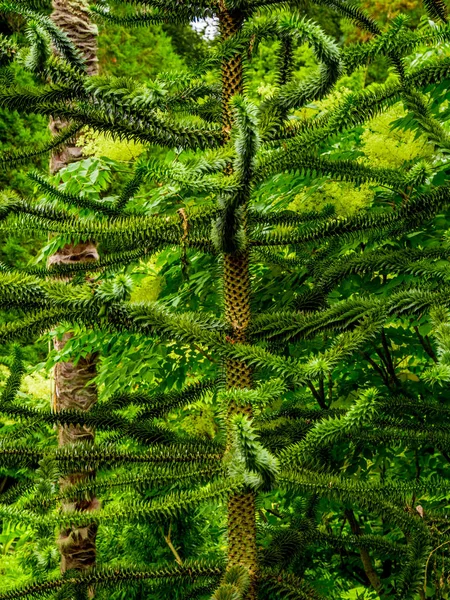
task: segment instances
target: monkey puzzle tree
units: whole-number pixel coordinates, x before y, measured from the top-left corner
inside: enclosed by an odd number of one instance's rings
[[[163,74],[149,85],[87,75],[84,64],[71,42],[31,6],[1,1],[0,10],[17,12],[40,23],[34,53],[51,39],[62,54],[56,58],[43,51],[39,65],[53,82],[38,93],[12,87],[0,93],[0,105],[73,122],[51,145],[60,145],[82,127],[167,149],[167,159],[143,159],[120,195],[100,201],[67,192],[38,175],[33,178],[46,198],[34,201],[6,194],[0,208],[2,232],[37,230],[60,235],[63,243],[98,239],[102,257],[94,263],[70,263],[1,272],[0,305],[18,310],[0,330],[2,342],[28,340],[62,321],[77,327],[137,337],[144,346],[156,337],[199,350],[213,362],[213,378],[200,371],[182,390],[169,392],[121,390],[89,410],[38,411],[16,397],[22,369],[18,348],[0,404],[0,413],[26,423],[14,436],[2,436],[0,454],[4,466],[26,469],[31,481],[17,486],[0,508],[1,517],[50,532],[57,527],[148,522],[163,527],[174,519],[186,519],[201,503],[215,503],[226,510],[226,545],[193,560],[174,554],[176,561],[97,568],[39,581],[4,594],[0,598],[46,597],[74,598],[146,582],[142,594],[159,597],[234,599],[323,597],[325,577],[354,582],[358,579],[357,557],[364,578],[379,597],[427,598],[430,560],[436,549],[449,540],[445,525],[445,494],[450,440],[447,401],[433,383],[448,383],[448,282],[447,209],[450,201],[445,158],[449,148],[445,95],[450,85],[450,60],[446,52],[432,50],[450,38],[445,5],[439,0],[424,2],[430,18],[419,32],[408,28],[406,18],[396,17],[384,31],[364,12],[342,0],[317,1],[370,33],[368,41],[341,49],[317,25],[301,16],[301,4],[259,0],[202,1],[182,4],[169,1],[97,2],[91,10],[99,17],[131,26],[214,17],[219,21],[220,41],[191,74]],[[180,267],[192,277],[197,265],[210,272],[210,295],[185,297],[187,310],[169,309],[170,302],[130,302],[130,277],[119,269],[155,253],[181,247]],[[373,166],[362,154],[360,140],[364,127],[402,101],[405,111],[394,125],[424,139],[424,155],[395,168]],[[372,202],[351,216],[338,216],[330,206],[307,212],[289,210],[286,189],[306,189],[333,179],[364,190]],[[44,452],[27,446],[28,422],[93,427],[106,435],[94,444],[77,444]],[[245,96],[245,79],[258,46],[270,40],[279,43],[276,87],[259,103]],[[163,420],[167,415],[212,394],[219,428],[214,440],[179,432]],[[357,92],[332,95],[341,77],[375,60],[389,60],[393,71],[387,83]],[[59,500],[75,502],[122,487],[135,491],[127,501],[111,503],[87,515],[81,511],[58,513]],[[63,476],[74,471],[100,475],[53,492],[42,484],[42,474],[51,462]],[[305,42],[312,48],[318,69],[305,79],[296,78],[296,48]],[[154,182],[160,201],[155,210],[134,198],[143,183]],[[103,283],[64,277],[104,271]],[[436,352],[427,336],[430,326],[437,340]],[[435,478],[425,476],[432,461]],[[219,286],[223,307],[214,300]],[[392,456],[407,458],[395,467]]]

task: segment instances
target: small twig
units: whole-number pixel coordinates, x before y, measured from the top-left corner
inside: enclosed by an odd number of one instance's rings
[[[393,378],[396,378],[396,375],[393,363],[388,341],[385,332],[384,328],[382,328],[381,333],[382,344],[383,346],[386,357],[387,365],[390,372]]]
[[[211,362],[216,363],[217,363],[217,361],[195,344],[193,344],[193,347],[201,354]]]
[[[373,588],[376,591],[378,595],[382,594],[383,587],[378,575],[374,568],[369,554],[367,549],[360,547],[359,551],[365,574]],[[359,536],[362,534],[360,526],[352,509],[346,509],[344,514],[347,519],[353,534]]]
[[[321,398],[324,405],[326,405],[325,391],[324,386],[324,377],[322,374],[319,379],[319,394]]]
[[[323,401],[320,395],[310,380],[306,382],[314,397],[317,401],[320,407],[321,408],[325,410],[328,409],[326,405]]]
[[[392,385],[393,381],[392,373],[389,367],[389,364],[388,360],[383,353],[381,349],[377,348],[375,350],[381,361],[386,372],[386,378],[385,382],[386,386],[392,389]]]
[[[334,384],[331,371],[329,371],[328,376],[328,405],[329,407],[332,403],[333,399],[333,386]]]
[[[384,329],[381,329],[381,337],[384,354],[378,349],[376,349],[377,354],[384,363],[386,370],[390,377],[390,382],[396,386],[400,385],[395,369],[389,345]]]
[[[438,359],[434,351],[430,341],[430,339],[427,334],[424,338],[426,345],[431,355],[435,357],[437,363]]]
[[[416,448],[415,453],[415,461],[416,481],[418,482],[420,479],[421,470],[418,453]],[[416,498],[415,490],[412,495],[411,504],[413,506],[414,506]]]
[[[422,336],[419,331],[418,326],[414,326],[414,329],[419,340],[425,351],[436,364],[438,361],[437,357],[433,349],[429,340],[428,336]]]
[[[272,509],[265,508],[267,509],[264,510],[269,513],[277,517],[278,518],[283,519],[286,517],[277,511]]]
[[[432,550],[428,557],[425,568],[424,578],[424,582],[423,591],[425,595],[426,593],[427,579],[427,575],[428,565],[431,558],[434,553],[435,552],[442,547],[447,544],[450,544],[450,540],[447,541],[442,543]]]
[[[181,558],[173,544],[171,540],[171,523],[169,526],[169,530],[167,535],[165,535],[164,530],[161,528],[162,533],[165,540],[168,546],[172,552],[175,558],[175,561],[180,565],[184,564]]]
[[[4,490],[8,481],[8,476],[3,476],[1,480],[0,481],[0,494],[3,493]]]
[[[377,364],[370,356],[367,352],[363,352],[362,354],[363,356],[369,363],[373,368],[381,377],[385,385],[389,387],[389,381],[387,375],[387,374],[384,369]]]
[[[339,535],[341,536],[343,532],[345,526],[347,522],[347,517],[345,511],[344,512],[344,518],[342,523],[339,529]]]
[[[440,451],[442,455],[446,460],[449,464],[450,462],[450,455],[445,451],[441,449],[440,450]]]
[[[265,524],[268,524],[268,520],[262,509],[258,509],[258,513]]]
[[[188,240],[189,226],[188,218],[186,212],[184,208],[180,208],[177,213],[180,217],[182,221],[182,226],[183,234],[180,240],[181,250],[181,266],[182,276],[184,280],[189,280],[189,271],[188,273],[190,262],[187,253]]]

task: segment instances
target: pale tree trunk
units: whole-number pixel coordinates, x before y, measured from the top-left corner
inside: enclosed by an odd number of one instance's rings
[[[66,409],[89,410],[97,400],[97,390],[95,385],[90,382],[96,374],[97,355],[91,354],[79,360],[77,364],[70,362],[58,363],[54,372],[54,410],[58,411]],[[85,58],[88,75],[96,75],[98,71],[97,50],[97,27],[90,22],[88,10],[89,2],[85,0],[53,0],[53,9],[52,18],[56,25],[66,33]],[[97,527],[87,519],[87,526],[67,529],[60,532],[59,543],[61,554],[61,572],[72,569],[84,570],[94,565],[96,560],[96,539]],[[75,263],[97,260],[98,254],[94,241],[64,246],[49,259],[50,265]],[[71,444],[92,442],[95,434],[90,428],[71,425],[59,428],[58,441],[60,446]],[[50,173],[56,173],[61,169],[71,163],[81,159],[83,150],[76,141],[52,157],[50,165]],[[82,510],[88,512],[97,509],[99,504],[95,496],[76,502],[64,502],[63,511]],[[62,489],[85,480],[88,474],[75,472],[65,476],[61,483]],[[57,119],[50,122],[50,129],[54,135],[67,126],[66,122]],[[55,348],[61,351],[71,334],[66,334],[62,340],[55,341]]]
[[[97,42],[98,29],[90,20],[88,10],[89,4],[88,0],[52,0],[52,19],[59,28],[66,33],[74,44],[80,51],[86,62],[88,75],[98,75]],[[60,152],[53,155],[50,164],[50,172],[54,173],[71,163],[79,160],[82,156],[82,149],[76,143],[68,145]],[[50,129],[54,136],[67,126],[67,122],[57,119],[50,122]]]
[[[248,569],[251,580],[250,588],[247,596],[248,600],[255,600],[257,596],[257,582],[258,568],[256,538],[256,500],[254,492],[233,495],[228,502],[228,566],[242,565]],[[225,312],[226,319],[231,328],[231,338],[233,342],[245,342],[250,321],[250,290],[249,251],[245,250],[238,253],[223,254],[223,281]],[[243,91],[243,68],[241,55],[237,55],[222,64],[223,124],[223,132],[224,142],[229,141],[232,124],[232,114],[229,99]],[[226,360],[226,380],[227,388],[250,388],[252,384],[252,369],[240,361]],[[243,22],[240,12],[223,9],[219,16],[221,35],[224,40],[238,32]],[[252,416],[252,406],[238,406],[231,404],[228,410],[228,420],[238,413]],[[246,219],[244,215],[244,228]]]

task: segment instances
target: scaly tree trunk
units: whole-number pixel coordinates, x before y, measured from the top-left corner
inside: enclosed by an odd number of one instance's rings
[[[54,411],[66,409],[89,410],[97,400],[97,388],[90,382],[96,373],[96,355],[92,354],[79,360],[76,366],[73,362],[58,363],[55,369]],[[53,8],[52,19],[58,27],[66,33],[85,58],[88,75],[94,75],[98,73],[97,50],[97,27],[90,22],[87,0],[53,0]],[[59,540],[62,572],[72,569],[81,570],[87,569],[95,564],[96,556],[96,525],[89,523],[85,526],[61,531]],[[98,260],[96,247],[92,240],[88,242],[65,246],[50,258],[49,264],[62,264]],[[59,445],[92,442],[94,438],[94,432],[89,428],[72,425],[60,427],[58,437]],[[82,159],[82,149],[75,142],[51,158],[50,171],[54,174],[70,163]],[[98,508],[98,500],[94,497],[85,500],[63,504],[63,511],[81,510],[88,512]],[[70,473],[61,482],[62,488],[78,483],[87,477],[85,473]],[[52,120],[49,127],[55,135],[68,124],[60,120]],[[55,342],[56,349],[61,350],[71,335],[67,334],[62,339]]]
[[[228,504],[228,566],[241,565],[248,569],[251,579],[250,589],[247,598],[251,600],[256,599],[256,583],[258,567],[256,542],[255,497],[254,491],[230,497]],[[231,342],[245,342],[250,321],[250,291],[249,254],[247,249],[241,252],[223,255],[223,281],[225,312],[226,319],[232,329]],[[229,140],[232,124],[232,113],[229,99],[243,91],[243,68],[241,55],[236,55],[222,64],[223,128],[224,143]],[[252,369],[240,361],[228,360],[226,364],[226,380],[227,388],[250,388],[252,384]],[[219,16],[222,39],[226,39],[238,32],[243,22],[243,18],[239,11],[223,10]],[[252,412],[251,406],[238,406],[230,404],[227,417],[231,419],[234,414],[241,413],[251,416]],[[246,222],[244,214],[244,228]]]

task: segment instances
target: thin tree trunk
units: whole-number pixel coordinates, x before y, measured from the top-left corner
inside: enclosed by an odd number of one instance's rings
[[[383,588],[382,584],[376,571],[373,566],[372,561],[368,552],[365,548],[360,548],[360,555],[364,570],[369,581],[375,591],[380,595],[382,594]],[[353,534],[359,536],[362,532],[353,510],[347,509],[345,511],[345,515],[348,521]]]
[[[228,503],[228,566],[242,565],[249,569],[251,584],[247,599],[252,600],[256,599],[257,574],[258,568],[256,538],[256,498],[253,492],[231,496]],[[225,316],[232,330],[231,342],[245,342],[250,321],[250,293],[249,254],[246,250],[235,254],[225,254],[223,258],[223,280]],[[232,113],[229,99],[243,91],[243,76],[242,59],[240,55],[236,55],[222,65],[223,123],[223,136],[225,144],[229,139],[232,125]],[[229,360],[226,363],[226,378],[227,388],[250,388],[252,384],[252,369],[239,361]],[[222,38],[226,39],[237,32],[241,27],[243,19],[239,11],[231,11],[223,10],[219,16]],[[232,404],[229,408],[228,415],[229,420],[236,413],[252,414],[251,406],[238,407]]]
[[[55,412],[66,409],[89,410],[97,400],[97,390],[95,385],[89,383],[96,374],[97,354],[91,354],[79,360],[76,365],[72,362],[57,363],[54,373],[55,384],[53,403]],[[94,75],[98,73],[97,50],[97,27],[90,22],[88,10],[89,4],[87,0],[53,0],[53,9],[52,18],[56,25],[67,34],[86,60],[88,75]],[[84,570],[94,565],[96,560],[96,539],[97,527],[88,520],[85,527],[71,528],[60,532],[59,542],[61,554],[61,572],[72,569]],[[54,254],[49,260],[49,264],[64,264],[97,260],[98,253],[94,242],[89,241],[72,245],[68,244]],[[60,446],[94,441],[94,433],[92,429],[80,426],[71,425],[59,428],[58,441]],[[75,142],[51,158],[50,173],[55,173],[71,163],[81,159],[83,149]],[[88,512],[98,508],[98,500],[94,497],[75,502],[64,502],[63,511],[82,510]],[[62,488],[81,482],[92,474],[80,473],[70,473],[61,482]],[[54,136],[68,124],[60,120],[51,120],[50,128]],[[55,348],[61,351],[71,335],[67,334],[55,342]]]

